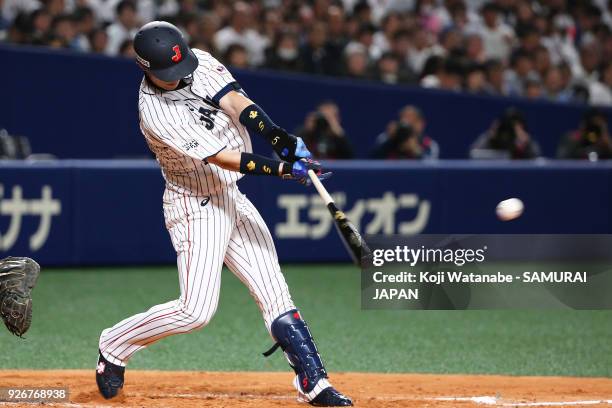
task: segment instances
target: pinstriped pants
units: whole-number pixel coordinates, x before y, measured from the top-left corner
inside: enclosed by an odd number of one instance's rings
[[[151,308],[145,312],[132,316],[103,331],[100,338],[99,347],[104,357],[111,363],[124,366],[135,352],[167,336],[189,332],[204,327],[212,318],[216,310],[219,298],[222,267],[224,263],[249,289],[261,311],[267,328],[277,316],[295,308],[280,268],[272,237],[260,214],[250,201],[234,186],[222,192],[208,197],[197,197],[181,195],[168,190],[164,193],[164,214],[168,231],[177,254],[177,261],[180,286],[180,298]]]

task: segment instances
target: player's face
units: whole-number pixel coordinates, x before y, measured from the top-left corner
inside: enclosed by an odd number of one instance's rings
[[[157,86],[160,88],[167,90],[173,90],[177,88],[180,81],[180,80],[169,82],[160,80],[153,75],[149,73],[148,76],[151,81]]]

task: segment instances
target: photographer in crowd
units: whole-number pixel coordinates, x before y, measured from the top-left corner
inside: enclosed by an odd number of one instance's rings
[[[318,159],[349,159],[353,158],[353,150],[349,142],[341,125],[341,120],[338,107],[333,101],[326,101],[319,104],[314,112],[309,113],[306,118],[303,127],[296,132],[297,136],[301,137],[314,157]]]
[[[426,124],[425,119],[421,111],[416,107],[412,105],[408,105],[400,111],[398,121],[392,121],[387,126],[387,130],[379,135],[376,140],[376,144],[370,156],[376,159],[437,159],[439,155],[439,148],[437,142],[424,134]]]
[[[477,159],[532,159],[538,157],[540,153],[539,145],[535,142],[527,131],[526,126],[526,122],[522,113],[514,108],[508,108],[499,119],[496,119],[488,130],[479,136],[470,149],[470,157]]]
[[[599,109],[589,109],[584,115],[579,128],[566,134],[559,146],[557,153],[558,158],[567,159],[584,159],[592,161],[596,161],[602,159],[612,159],[612,146],[605,115]]]

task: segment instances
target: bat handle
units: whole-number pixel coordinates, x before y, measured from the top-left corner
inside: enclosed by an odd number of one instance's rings
[[[316,174],[313,170],[308,170],[308,174],[313,184],[326,205],[330,204],[328,203],[333,203],[334,201],[324,186],[321,182]]]

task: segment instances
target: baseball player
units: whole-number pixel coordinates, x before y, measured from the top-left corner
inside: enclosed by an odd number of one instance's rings
[[[276,343],[265,355],[269,355],[280,346],[296,375],[294,381],[299,400],[318,406],[351,406],[351,400],[333,388],[307,325],[293,303],[279,264],[271,235],[258,211],[238,188],[236,182],[245,174],[280,177],[308,183],[308,169],[325,179],[320,164],[313,160],[303,141],[276,125],[260,107],[250,100],[226,68],[207,52],[189,48],[178,29],[167,22],[151,22],[142,27],[135,37],[134,44],[138,63],[145,73],[139,92],[140,129],[160,164],[166,184],[163,200],[165,223],[176,251],[180,288],[180,299],[152,307],[147,311],[128,318],[102,331],[99,343],[100,353],[96,373],[97,385],[106,399],[114,397],[123,386],[125,366],[134,353],[167,336],[194,331],[205,326],[215,313],[218,304],[222,267],[224,263],[249,289],[261,311],[267,328]],[[249,131],[267,139],[281,160],[252,154]]]

